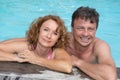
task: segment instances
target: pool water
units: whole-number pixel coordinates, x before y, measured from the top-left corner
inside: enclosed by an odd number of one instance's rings
[[[64,20],[65,24],[67,27],[68,31],[71,31],[70,22],[71,24],[71,18],[72,12],[80,6],[87,6],[95,8],[99,12],[100,16],[99,26],[97,32],[96,36],[104,40],[110,44],[112,55],[117,67],[120,67],[120,41],[119,43],[120,37],[120,16],[120,0],[99,0],[0,0],[0,41],[12,38],[16,38],[25,37],[25,33],[29,26],[29,25],[32,21],[40,16],[48,15],[49,14],[58,15]]]

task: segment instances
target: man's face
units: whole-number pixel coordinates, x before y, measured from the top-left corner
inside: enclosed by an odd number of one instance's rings
[[[82,46],[87,46],[95,39],[96,27],[96,23],[91,23],[90,20],[84,20],[80,18],[77,18],[79,19],[74,20],[74,24],[72,29],[73,33],[73,34],[75,41],[78,41],[76,42]]]

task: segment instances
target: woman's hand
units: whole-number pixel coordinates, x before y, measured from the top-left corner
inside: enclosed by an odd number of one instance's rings
[[[20,53],[18,53],[18,57],[22,59],[24,63],[25,62],[28,62],[34,64],[38,57],[37,58],[37,54],[36,56],[33,51],[26,50]]]
[[[14,53],[16,54],[13,54],[13,61],[14,61],[21,62],[19,63],[25,62],[24,59],[19,57],[18,54]]]

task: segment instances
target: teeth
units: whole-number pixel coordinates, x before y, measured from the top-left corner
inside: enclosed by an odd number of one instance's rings
[[[89,41],[88,37],[81,37],[81,40],[86,43]]]

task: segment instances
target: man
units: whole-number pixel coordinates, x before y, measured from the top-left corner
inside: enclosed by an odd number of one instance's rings
[[[102,40],[96,37],[95,36],[96,31],[98,27],[99,18],[99,14],[98,13],[95,9],[87,7],[80,7],[73,13],[72,18],[72,22],[71,24],[72,28],[72,32],[68,34],[69,39],[69,43],[67,47],[66,45],[66,49],[71,56],[72,60],[73,66],[77,67],[91,77],[96,80],[115,80],[117,79],[116,72],[116,68],[113,60],[111,56],[110,48],[108,44]]]

